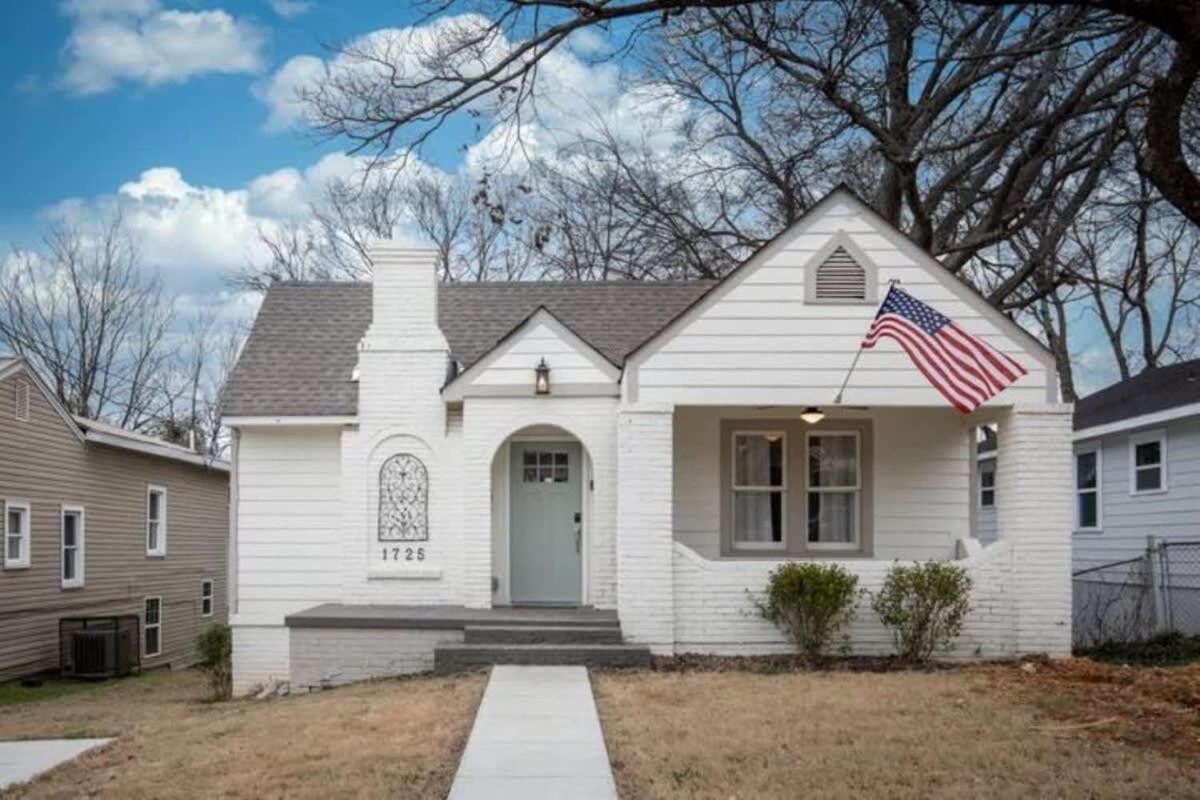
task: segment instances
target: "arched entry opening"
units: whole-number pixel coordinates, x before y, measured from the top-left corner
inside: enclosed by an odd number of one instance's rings
[[[587,451],[578,438],[561,427],[547,425],[525,427],[511,434],[496,451],[492,466],[492,519],[494,595],[496,604],[573,606],[586,603],[588,491],[591,468]]]

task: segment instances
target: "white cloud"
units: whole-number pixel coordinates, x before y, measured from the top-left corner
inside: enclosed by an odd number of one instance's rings
[[[300,16],[310,11],[313,6],[313,2],[306,0],[271,0],[270,4],[275,13],[281,17],[288,19]]]
[[[267,79],[254,87],[254,95],[268,107],[268,118],[264,126],[267,130],[280,131],[302,122],[305,116],[305,108],[300,98],[300,92],[307,87],[314,86],[324,73],[325,67],[323,60],[314,56],[302,55],[290,59]]]
[[[256,25],[235,18],[224,10],[182,11],[163,9],[156,0],[71,0],[62,6],[64,13],[72,19],[73,27],[64,49],[67,65],[63,81],[70,90],[79,94],[97,94],[110,90],[123,81],[152,86],[180,82],[201,74],[255,72],[262,66],[260,53],[266,36]]]

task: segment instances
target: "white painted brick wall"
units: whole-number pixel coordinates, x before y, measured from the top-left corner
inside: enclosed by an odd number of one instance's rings
[[[673,652],[676,638],[672,558],[673,408],[622,408],[618,418],[617,575],[618,612],[627,641],[649,646],[655,653],[668,654]]]
[[[235,696],[245,695],[260,686],[275,681],[288,680],[290,671],[288,629],[280,625],[261,626],[232,624],[233,646],[232,658],[233,674],[233,692]]]
[[[434,667],[434,648],[441,643],[462,642],[462,630],[427,630],[328,628],[296,628],[291,630],[291,683],[293,688],[309,688],[349,683],[355,681],[428,671]]]
[[[1004,468],[997,471],[997,536],[1013,545],[1013,572],[1015,627],[1015,647],[1018,653],[1044,652],[1054,656],[1069,656],[1071,644],[1071,582],[1070,577],[1072,513],[1072,418],[1070,405],[1019,407],[999,418],[999,447],[1004,456]]]

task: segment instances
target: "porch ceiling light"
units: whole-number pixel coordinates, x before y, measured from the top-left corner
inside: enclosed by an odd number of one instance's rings
[[[801,412],[800,417],[805,423],[812,424],[816,424],[820,422],[825,418],[825,414],[820,408],[811,406],[806,408]]]
[[[550,392],[550,367],[543,356],[539,362],[535,370],[535,393],[538,395],[548,395]]]

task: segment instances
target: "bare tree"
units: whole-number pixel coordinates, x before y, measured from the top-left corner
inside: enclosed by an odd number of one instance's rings
[[[162,344],[173,318],[172,306],[164,299],[160,281],[142,270],[137,249],[125,231],[119,216],[91,229],[55,224],[44,237],[44,253],[16,249],[0,268],[0,337],[47,381],[65,407],[76,415],[106,418],[123,427],[137,429],[146,426],[160,411],[162,400],[155,383],[170,355]]]

